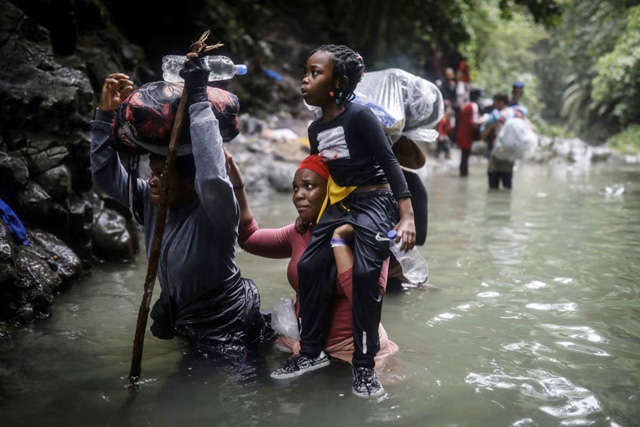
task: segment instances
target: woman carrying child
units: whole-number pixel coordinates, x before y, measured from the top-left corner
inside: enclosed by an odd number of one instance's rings
[[[333,253],[334,248],[347,245],[346,240],[332,237],[336,228],[349,223],[353,228],[353,337],[354,347],[352,392],[362,398],[383,395],[384,390],[375,372],[375,357],[380,348],[378,329],[380,323],[382,303],[382,292],[378,284],[383,264],[389,255],[389,242],[375,239],[378,234],[385,236],[390,229],[395,228],[402,240],[403,249],[411,249],[415,243],[415,225],[410,193],[400,167],[377,119],[368,108],[350,102],[354,97],[353,93],[364,71],[364,64],[361,56],[346,46],[325,45],[312,52],[307,61],[301,86],[302,96],[307,103],[322,108],[322,117],[311,124],[308,131],[312,154],[318,154],[327,164],[331,173],[328,186],[328,203],[314,229],[311,241],[298,264],[301,335],[300,357],[291,357],[282,367],[270,375],[277,379],[291,378],[328,365],[330,361],[323,351],[326,341],[335,289],[336,265]]]
[[[227,171],[240,207],[240,218],[238,244],[246,251],[255,255],[271,258],[290,258],[287,270],[287,278],[296,295],[295,311],[299,315],[298,290],[298,262],[310,242],[315,221],[322,207],[326,194],[326,189],[329,171],[327,166],[318,155],[310,155],[300,163],[293,180],[293,202],[299,214],[299,220],[310,225],[300,234],[293,223],[278,229],[260,229],[255,219],[246,195],[240,170],[227,152]],[[336,289],[329,330],[324,351],[332,357],[351,363],[354,351],[352,325],[352,277],[353,255],[348,245],[334,248],[338,270],[338,277],[334,281]],[[376,356],[376,363],[379,364],[398,351],[397,345],[388,339],[385,329],[380,323],[379,335],[381,349]],[[282,350],[299,355],[300,341],[281,335],[275,344]],[[343,225],[334,232],[335,237],[347,238],[353,234],[353,228],[349,225]],[[386,286],[388,261],[384,261],[378,284],[384,294]]]

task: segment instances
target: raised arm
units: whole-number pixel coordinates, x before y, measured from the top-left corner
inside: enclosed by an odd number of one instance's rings
[[[292,225],[278,229],[259,229],[257,222],[256,222],[248,200],[241,173],[238,166],[233,160],[232,156],[224,149],[226,161],[226,169],[240,208],[240,219],[238,244],[246,251],[255,255],[272,258],[287,258],[291,257],[292,251],[290,240],[292,236]]]
[[[235,228],[237,225],[239,213],[233,193],[232,187],[226,172],[222,138],[219,131],[218,121],[213,114],[206,90],[209,71],[206,62],[194,54],[188,54],[189,59],[180,74],[185,81],[189,108],[192,148],[196,170],[195,183],[195,190],[214,227],[222,229]]]
[[[242,176],[238,166],[233,159],[232,155],[224,147],[223,150],[225,157],[225,161],[226,171],[232,186],[240,208],[240,225],[250,224],[253,220],[254,216],[247,198]]]
[[[95,120],[91,121],[91,140],[90,157],[93,180],[96,185],[111,197],[124,206],[128,206],[128,176],[119,159],[118,155],[110,141],[111,133],[111,123],[117,110],[133,88],[133,83],[126,74],[119,73],[112,73],[105,81],[102,89],[100,102],[97,110]],[[147,184],[144,180],[138,179],[137,183],[138,191],[142,191]]]

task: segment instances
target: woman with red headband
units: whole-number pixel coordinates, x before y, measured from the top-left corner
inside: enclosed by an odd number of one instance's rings
[[[313,228],[325,198],[329,171],[325,162],[317,155],[310,155],[301,162],[294,176],[293,185],[293,202],[299,214],[299,220],[304,223],[306,230],[302,235],[297,232],[295,223],[278,229],[259,229],[248,202],[240,171],[230,155],[226,152],[227,160],[227,170],[241,210],[239,229],[239,245],[246,251],[255,255],[271,258],[290,258],[287,270],[287,277],[291,286],[296,293],[295,313],[299,315],[298,273],[297,264],[308,245],[313,232]],[[351,363],[354,351],[352,325],[352,292],[351,269],[354,259],[347,256],[336,260],[338,268],[338,275],[331,321],[324,350],[330,356]],[[379,328],[380,350],[376,356],[376,366],[381,366],[384,359],[398,351],[397,345],[388,339],[385,329],[381,324]],[[276,343],[298,355],[300,348],[300,342],[281,335]],[[384,293],[386,286],[389,259],[384,262],[379,281],[379,285]],[[334,235],[348,238],[353,229],[348,225],[336,231]],[[334,252],[344,251],[346,247],[336,247]]]

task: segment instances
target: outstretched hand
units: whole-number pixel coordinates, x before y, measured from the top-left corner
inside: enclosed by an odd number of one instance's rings
[[[128,75],[121,73],[112,73],[105,80],[102,89],[100,101],[98,107],[102,112],[109,113],[114,111],[119,108],[126,97],[132,92],[134,83],[131,81]]]

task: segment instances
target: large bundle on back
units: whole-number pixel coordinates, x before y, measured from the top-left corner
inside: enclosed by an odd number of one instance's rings
[[[496,145],[491,154],[499,159],[504,160],[514,161],[523,157],[527,151],[531,150],[537,143],[537,136],[528,123],[524,120],[520,118],[511,118],[502,125],[496,139]]]
[[[395,143],[403,133],[414,140],[431,141],[437,139],[437,134],[432,128],[436,126],[444,113],[444,103],[439,89],[429,81],[399,69],[389,69],[380,71],[366,73],[356,89],[354,102],[368,106],[379,119],[385,131]]]
[[[182,92],[183,84],[160,81],[146,84],[142,86],[130,94],[118,110],[112,125],[112,136],[119,151],[128,152],[138,154],[153,153],[166,156],[169,142]],[[238,98],[233,94],[218,88],[208,87],[207,94],[213,111],[219,122],[220,132],[224,141],[229,141],[239,134],[239,128],[237,118],[239,107]],[[177,155],[191,154],[190,132],[186,131],[182,136]],[[185,129],[189,129],[188,115],[186,115]]]

